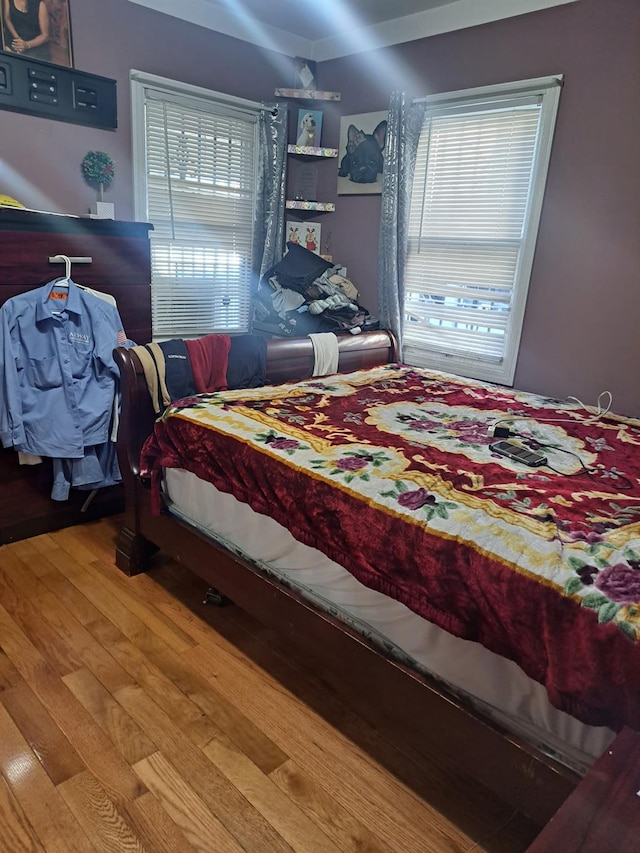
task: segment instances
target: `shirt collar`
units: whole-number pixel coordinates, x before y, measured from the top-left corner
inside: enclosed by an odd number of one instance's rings
[[[58,278],[53,280],[42,289],[42,296],[36,307],[36,322],[52,317],[55,309],[60,307],[59,303],[54,305],[55,300],[50,300],[50,294],[60,282],[66,279]],[[82,303],[79,289],[69,278],[68,283],[68,294],[67,298],[64,302],[62,310],[79,315],[83,313]]]

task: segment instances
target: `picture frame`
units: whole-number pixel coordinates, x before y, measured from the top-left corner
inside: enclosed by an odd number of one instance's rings
[[[299,108],[296,127],[295,140],[296,145],[302,147],[321,147],[321,139],[323,115],[322,110]]]
[[[316,163],[296,160],[289,165],[289,178],[288,185],[291,191],[290,197],[297,201],[317,201],[318,168]],[[296,149],[299,150],[309,151],[311,149]]]
[[[4,0],[0,0],[0,46],[2,51],[18,55],[28,59],[41,61],[60,66],[73,68],[73,58],[69,0],[9,0],[9,16],[7,17]],[[23,15],[15,21],[11,15],[11,8]],[[25,8],[24,13],[20,8],[23,4]]]
[[[338,195],[353,194],[382,194],[382,177],[388,118],[388,110],[341,117],[338,157],[338,182],[337,191]]]
[[[287,243],[295,243],[317,254],[321,254],[321,223],[292,220],[286,220],[285,237]]]

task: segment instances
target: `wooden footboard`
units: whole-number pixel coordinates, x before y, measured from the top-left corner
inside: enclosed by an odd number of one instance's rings
[[[158,548],[175,558],[263,623],[276,628],[320,665],[329,682],[333,682],[364,716],[380,727],[391,726],[396,740],[399,736],[414,749],[455,776],[471,777],[543,826],[580,781],[577,775],[490,723],[446,691],[438,682],[419,675],[385,655],[339,621],[313,607],[293,591],[277,583],[169,513],[152,515],[149,493],[139,477],[139,455],[144,440],[151,431],[155,417],[140,364],[134,353],[120,348],[114,352],[122,375],[122,410],[118,446],[126,499],[126,521],[118,539],[116,563],[127,575],[143,571],[151,553]],[[340,370],[346,372],[398,360],[396,341],[385,331],[339,336]],[[310,339],[279,339],[267,341],[267,379],[271,382],[307,378],[312,374],[313,352]]]

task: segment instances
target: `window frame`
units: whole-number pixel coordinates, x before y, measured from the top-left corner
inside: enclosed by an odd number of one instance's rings
[[[432,95],[418,100],[426,104],[425,121],[429,114],[439,115],[448,110],[455,111],[466,105],[471,109],[487,105],[498,106],[515,98],[537,95],[541,98],[540,119],[526,214],[516,272],[514,278],[509,316],[502,359],[496,362],[430,350],[423,346],[410,343],[407,339],[409,307],[405,306],[403,319],[404,335],[403,347],[404,359],[407,363],[510,386],[514,379],[535,252],[550,160],[562,82],[562,74],[546,77]],[[407,265],[410,256],[407,246]]]
[[[255,133],[255,174],[258,175],[259,137],[257,116],[263,107],[260,103],[136,70],[130,70],[130,81],[132,130],[132,157],[134,200],[134,216],[137,221],[148,221],[147,169],[146,144],[146,112],[147,90],[151,90],[158,99],[176,102],[187,107],[191,101],[195,110],[206,110],[207,106],[246,114],[256,118]],[[202,331],[183,335],[180,331],[171,332],[163,331],[159,333],[153,328],[153,340],[161,340],[176,336],[191,337],[210,332],[247,332],[251,323],[251,313],[249,308],[246,323],[232,330],[207,326]],[[247,285],[246,302],[250,304],[251,286],[250,281]],[[253,260],[253,249],[249,254],[249,262]],[[153,271],[151,287],[153,301]],[[257,197],[254,203],[254,213]],[[255,242],[255,232],[252,238]]]

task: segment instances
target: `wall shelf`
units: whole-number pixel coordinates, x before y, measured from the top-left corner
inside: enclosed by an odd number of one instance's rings
[[[289,180],[289,193],[297,198],[284,201],[286,210],[293,212],[294,218],[303,221],[316,217],[322,214],[335,212],[335,203],[300,200],[309,197],[313,198],[316,192],[317,176],[317,165],[309,166],[302,166],[298,164],[299,168],[296,172],[296,180]],[[334,148],[310,146],[302,146],[294,143],[287,146],[287,152],[289,157],[299,161],[325,160],[336,159],[339,153],[338,149]],[[338,101],[342,98],[340,93],[309,89],[276,88],[275,93],[277,97],[307,101]],[[302,170],[306,170],[306,175],[302,175]]]
[[[309,201],[291,200],[286,200],[286,208],[290,209],[306,211],[325,212],[335,212],[335,203]]]
[[[285,88],[275,88],[275,96],[278,97],[317,101],[317,100],[328,101],[337,101],[341,100],[341,93],[335,92],[307,89]]]
[[[338,154],[338,149],[321,147],[301,146],[294,144],[288,144],[288,154],[304,157],[331,158],[337,158]]]
[[[322,213],[335,212],[335,204],[328,202],[319,202],[292,200],[286,200],[285,205],[286,209],[296,211],[297,215],[302,219]]]

